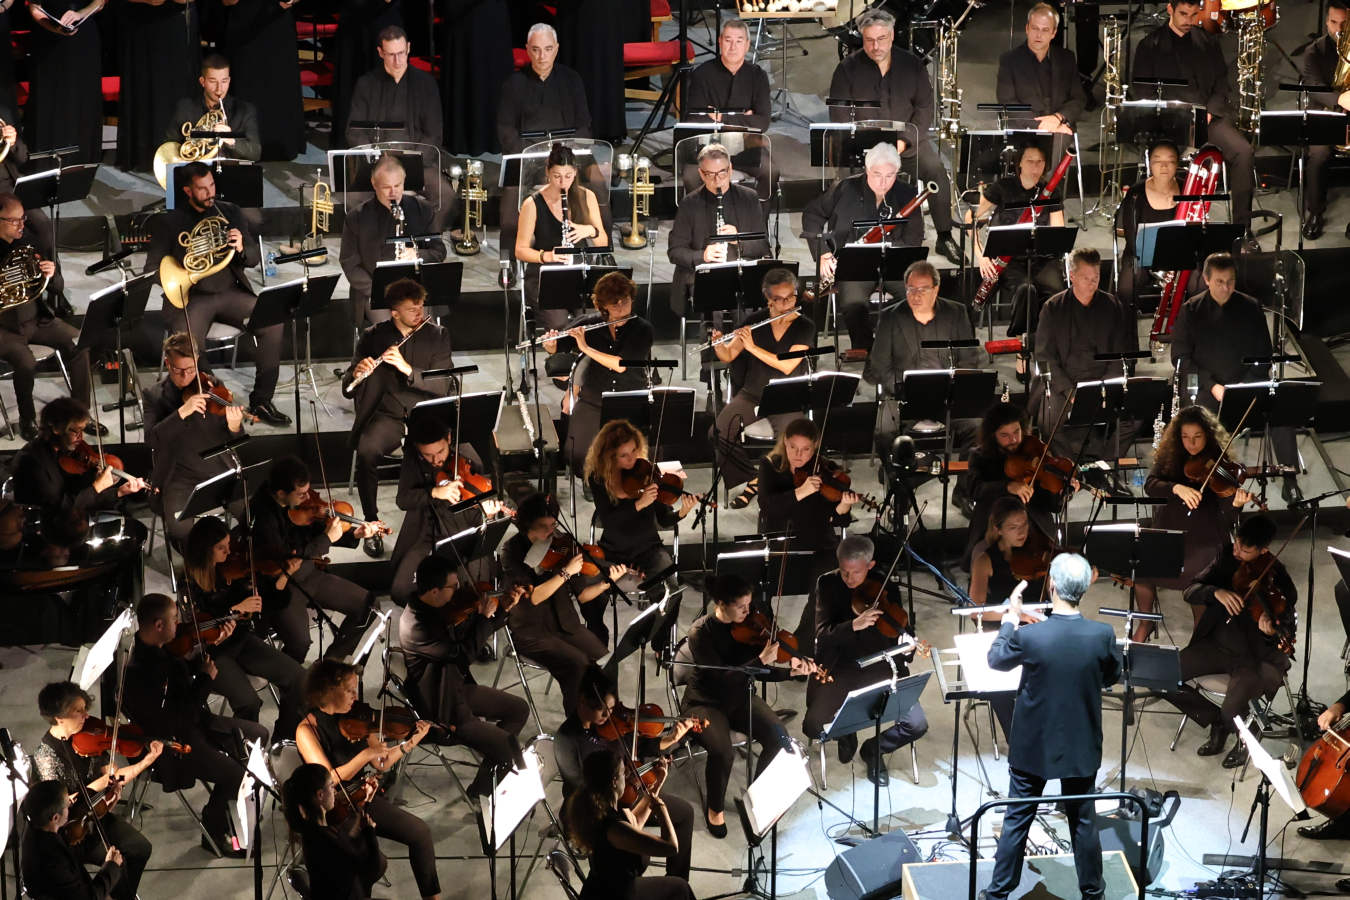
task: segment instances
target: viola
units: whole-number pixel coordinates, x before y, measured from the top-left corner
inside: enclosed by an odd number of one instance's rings
[[[1350,764],[1350,716],[1344,716],[1323,733],[1306,751],[1298,768],[1295,782],[1305,803],[1314,810],[1330,818],[1337,818],[1350,812],[1350,781],[1347,777],[1347,768]]]
[[[660,471],[649,459],[638,458],[632,468],[620,471],[620,488],[630,496],[638,495],[654,482],[657,486],[657,501],[665,505],[673,505],[679,502],[683,496],[688,495],[701,499],[701,497],[684,490],[685,479],[676,473]]]
[[[357,526],[365,524],[361,519],[355,516],[353,506],[349,503],[341,500],[330,502],[324,500],[315,489],[311,488],[306,496],[297,507],[288,510],[288,517],[293,524],[300,527],[308,526],[318,522],[324,523],[325,527],[328,521],[335,518],[342,522],[342,529],[344,533]],[[392,528],[378,521],[379,533],[392,535]]]
[[[555,535],[552,539],[551,546],[537,566],[542,570],[549,571],[559,568],[579,552],[584,552],[596,560],[602,560],[606,557],[599,545],[587,544],[578,545],[567,535]],[[583,562],[580,574],[591,577],[599,575],[600,571],[597,565],[589,558]]]
[[[1285,474],[1281,467],[1247,467],[1226,456],[1199,456],[1187,460],[1182,467],[1186,479],[1221,498],[1231,498],[1242,485],[1251,478],[1268,477]],[[1262,510],[1268,510],[1267,503],[1257,501]]]
[[[613,741],[622,740],[631,735],[635,728],[640,737],[656,738],[661,736],[669,725],[685,721],[684,717],[667,717],[659,704],[647,703],[640,705],[636,711],[618,704],[605,722],[595,726],[595,733],[603,739]],[[691,731],[701,733],[704,727],[709,724],[707,719],[695,719],[691,725]]]
[[[644,796],[649,796],[657,787],[660,776],[657,768],[658,760],[642,764],[633,759],[625,768],[625,786],[619,801],[619,808],[632,808]]]
[[[494,589],[489,582],[477,582],[471,586],[461,585],[449,602],[440,608],[441,617],[446,624],[452,627],[463,625],[477,612],[480,600],[494,598],[499,599],[506,595],[506,591]]]
[[[363,814],[367,803],[380,791],[379,782],[373,775],[369,775],[350,789],[344,788],[335,792],[334,807],[326,815],[327,824],[336,826],[344,823],[354,814]]]
[[[751,611],[743,622],[731,625],[731,635],[737,642],[762,649],[770,642],[777,642],[778,648],[775,661],[780,664],[790,663],[793,658],[809,661],[813,661],[799,652],[799,642],[794,634],[784,629],[776,629],[771,619],[760,611]],[[813,676],[823,684],[834,680],[825,668],[819,667]]]
[[[1035,435],[1027,434],[1017,448],[1010,452],[1005,460],[1004,467],[1005,476],[1011,481],[1019,482],[1043,488],[1053,494],[1061,494],[1074,477],[1075,468],[1072,460],[1050,454],[1048,446]]]
[[[460,502],[494,493],[493,483],[488,477],[474,472],[468,460],[463,457],[459,457],[455,466],[438,470],[435,476],[436,487],[457,481],[461,483]]]
[[[826,500],[838,504],[842,499],[842,493],[853,491],[849,474],[836,464],[823,458],[818,466],[809,465],[794,471],[794,487],[800,487],[813,475],[822,479],[818,493]],[[858,504],[864,508],[874,512],[879,510],[880,506],[877,500],[869,495],[855,492],[859,498]]]
[[[1274,558],[1268,550],[1264,550],[1256,559],[1241,563],[1232,579],[1232,590],[1246,598],[1243,612],[1257,624],[1264,613],[1269,617],[1275,629],[1272,639],[1281,651],[1289,655],[1295,652],[1296,626],[1281,624],[1291,608],[1291,602],[1279,586],[1275,576]]]
[[[227,623],[250,619],[253,613],[232,612],[218,616],[209,616],[194,608],[191,613],[192,617],[190,621],[180,621],[175,637],[164,647],[169,653],[180,658],[188,658],[197,647],[199,638],[202,645],[209,646],[219,640]]]
[[[1050,562],[1060,549],[1037,527],[1029,525],[1026,541],[1019,547],[1013,548],[1009,555],[1009,564],[1014,577],[1022,581],[1032,582],[1045,578],[1048,574]]]
[[[885,576],[874,569],[868,571],[867,576],[859,586],[853,589],[852,598],[852,607],[856,614],[860,614],[870,609],[880,610],[882,614],[873,625],[880,633],[889,638],[898,638],[909,631],[909,616],[902,604],[891,599],[889,593],[886,589]]]
[[[69,808],[68,822],[59,828],[59,832],[69,846],[76,846],[83,842],[88,833],[96,827],[95,822],[102,819],[111,808],[121,786],[120,782],[111,782],[105,789],[88,797],[83,793],[77,795]]]
[[[205,409],[207,413],[221,416],[225,415],[228,408],[236,405],[234,395],[220,380],[206,373],[198,373],[197,378],[182,389],[182,401],[186,402],[192,397],[200,393],[205,395],[207,400]],[[253,423],[260,421],[259,417],[244,411],[243,418]]]
[[[136,758],[144,754],[149,743],[154,740],[161,740],[166,750],[182,754],[191,753],[191,746],[167,739],[148,737],[140,726],[130,723],[122,723],[117,730],[117,753],[128,759]],[[112,726],[92,717],[87,719],[81,731],[71,736],[71,746],[77,755],[88,758],[97,757],[108,753],[112,748]]]
[[[100,454],[99,449],[91,446],[80,438],[72,449],[58,449],[58,464],[62,471],[68,474],[78,476],[100,471],[105,467],[121,480],[129,480],[132,476],[124,471],[124,464],[120,457],[110,453]],[[158,489],[151,487],[152,492]]]
[[[387,705],[380,711],[362,701],[356,701],[349,712],[338,717],[339,731],[351,742],[365,742],[370,735],[376,734],[384,743],[405,741],[415,730],[418,719],[411,709],[397,705]]]

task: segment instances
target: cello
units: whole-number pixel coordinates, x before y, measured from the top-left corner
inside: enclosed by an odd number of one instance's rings
[[[1298,766],[1295,781],[1305,805],[1329,818],[1335,818],[1350,812],[1350,782],[1347,778],[1347,767],[1350,763],[1350,713],[1333,723],[1307,750]]]

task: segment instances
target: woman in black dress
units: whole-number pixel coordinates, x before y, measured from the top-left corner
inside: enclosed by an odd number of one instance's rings
[[[232,89],[236,96],[254,104],[258,112],[263,160],[292,160],[305,149],[305,139],[295,21],[291,8],[299,0],[222,0],[226,8],[223,51],[231,60]]]
[[[79,154],[62,158],[62,165],[99,162],[102,150],[101,43],[98,22],[88,20],[104,7],[106,0],[49,0],[40,4],[29,3],[28,10],[35,25],[30,32],[30,59],[31,89],[26,117],[29,148],[39,151],[74,145],[79,147]],[[74,28],[73,34],[63,31],[63,26]]]
[[[1156,299],[1141,300],[1139,294],[1155,294],[1149,275],[1138,271],[1135,252],[1137,231],[1140,225],[1170,221],[1175,218],[1177,205],[1175,197],[1183,191],[1177,175],[1180,163],[1180,152],[1171,141],[1160,141],[1150,147],[1148,152],[1150,176],[1131,187],[1118,208],[1115,225],[1118,237],[1122,240],[1117,287],[1117,295],[1123,304],[1140,312],[1152,311],[1156,306]]]
[[[608,749],[590,754],[582,763],[583,785],[565,804],[564,818],[571,842],[590,857],[590,871],[579,894],[582,900],[693,900],[694,896],[687,880],[676,876],[641,877],[648,856],[675,856],[679,851],[678,839],[667,808],[658,791],[649,798],[648,808],[661,822],[661,837],[655,837],[643,831],[629,810],[619,808],[619,800],[626,786],[622,760]]]
[[[350,814],[340,823],[328,820],[336,805],[336,790],[329,772],[324,766],[306,763],[298,767],[282,787],[285,815],[293,839],[300,842],[308,876],[311,896],[347,900],[365,900],[387,867],[387,861],[379,850],[373,822],[366,813]]]
[[[118,46],[121,76],[117,136],[117,166],[127,170],[148,168],[168,126],[176,101],[194,92],[200,65],[200,42],[196,3],[168,0],[153,4],[144,0],[128,0],[119,9]],[[183,123],[172,123],[176,129]]]
[[[995,500],[990,511],[986,537],[975,544],[972,555],[969,597],[975,605],[1000,604],[1006,601],[1020,580],[1014,575],[1011,561],[1015,551],[1025,546],[1032,533],[1030,521],[1025,505],[1019,497],[1008,495]],[[1030,580],[1023,594],[1023,601],[1027,603],[1039,602],[1044,590],[1044,577]]]

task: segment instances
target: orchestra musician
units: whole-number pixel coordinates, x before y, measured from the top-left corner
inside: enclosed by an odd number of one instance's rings
[[[63,793],[62,800],[78,801],[85,797],[96,799],[116,781],[120,782],[118,794],[159,759],[165,747],[159,740],[149,742],[143,756],[134,764],[115,766],[108,754],[91,757],[77,755],[71,743],[71,737],[83,730],[93,703],[93,697],[70,681],[48,683],[38,692],[37,703],[39,713],[49,725],[33,755],[33,770],[39,780],[60,784]],[[113,809],[99,819],[99,828],[109,844],[121,850],[123,876],[108,895],[118,900],[134,900],[143,871],[152,853],[152,844],[131,823]],[[97,830],[91,828],[81,841],[70,848],[75,857],[89,863],[102,863],[107,851]]]
[[[35,28],[24,19],[21,27],[29,33],[26,49],[27,76],[31,87],[24,120],[32,148],[39,151],[77,146],[77,153],[60,157],[63,165],[97,163],[102,159],[102,30],[98,20],[89,21],[106,7],[108,0],[46,0],[25,4]]]
[[[354,666],[332,659],[322,659],[312,664],[307,674],[305,691],[310,710],[297,728],[296,747],[305,763],[322,766],[331,773],[332,784],[358,808],[364,796],[364,813],[374,824],[376,835],[405,845],[420,896],[426,900],[437,900],[441,890],[437,871],[435,847],[429,828],[422,819],[398,807],[381,792],[372,788],[366,778],[368,768],[378,776],[390,771],[425,738],[431,727],[430,721],[418,720],[407,738],[391,746],[374,727],[363,741],[352,740],[343,732],[342,717],[350,712],[358,696],[359,670]]]
[[[1235,125],[1237,111],[1233,99],[1233,86],[1219,41],[1199,27],[1203,4],[1200,0],[1176,0],[1167,4],[1168,20],[1141,39],[1136,47],[1131,76],[1135,81],[1166,80],[1185,80],[1187,87],[1163,88],[1163,96],[1186,101],[1204,109],[1207,126],[1207,142],[1220,150],[1227,165],[1233,222],[1244,225],[1250,224],[1254,183],[1253,146]]]
[[[757,192],[751,186],[732,183],[733,163],[729,152],[723,144],[713,142],[699,150],[697,171],[702,186],[685,194],[678,205],[668,241],[667,259],[675,266],[670,289],[671,308],[680,316],[689,316],[696,267],[704,263],[717,263],[740,259],[758,259],[771,255],[767,238],[745,242],[713,241],[712,237],[719,234],[766,233],[767,221]]]
[[[580,473],[584,468],[588,451],[600,428],[601,402],[604,392],[642,390],[650,386],[646,367],[624,363],[645,362],[651,358],[655,330],[650,323],[633,313],[637,290],[634,282],[621,272],[608,272],[597,281],[591,299],[596,311],[577,317],[562,331],[551,330],[546,333],[545,351],[552,354],[565,347],[564,341],[573,342],[580,356],[563,399],[563,412],[568,414],[566,455],[574,472]]]
[[[1345,0],[1328,0],[1326,6],[1325,33],[1305,48],[1300,67],[1300,82],[1304,84],[1335,86],[1334,77],[1340,61],[1338,46],[1340,34],[1350,13],[1350,3]],[[1325,225],[1324,218],[1327,196],[1327,166],[1335,150],[1332,145],[1313,145],[1308,148],[1304,185],[1303,238],[1314,241],[1322,235]],[[1350,90],[1333,90],[1308,94],[1308,108],[1350,112]],[[1350,239],[1350,223],[1347,223],[1345,234]]]
[[[761,66],[745,62],[751,40],[749,26],[740,18],[723,18],[718,39],[718,55],[692,69],[688,76],[682,108],[685,118],[700,117],[728,126],[742,126],[762,132],[768,130],[771,118],[771,96],[768,75]]]
[[[917,146],[909,146],[915,132],[910,128],[897,142],[897,150],[907,159],[917,159],[917,175],[921,182],[935,182],[939,189],[929,200],[929,211],[937,236],[934,246],[937,252],[954,262],[962,260],[960,249],[952,236],[951,184],[935,143],[928,135],[933,122],[933,89],[925,65],[909,51],[894,47],[896,17],[882,9],[869,9],[857,17],[856,23],[863,40],[863,48],[843,58],[835,68],[829,89],[829,97],[847,100],[880,102],[880,111],[864,108],[853,110],[840,106],[830,107],[831,120],[837,122],[850,121],[855,111],[860,118],[876,118],[903,122],[917,130]]]
[[[1012,335],[1035,331],[1039,311],[1048,297],[1065,289],[1061,258],[1037,259],[1032,261],[1030,274],[1025,258],[1010,258],[1000,274],[994,259],[984,255],[979,230],[971,231],[975,259],[983,279],[999,278],[1001,287],[1012,292],[1013,315],[1007,333]],[[974,221],[979,222],[990,216],[991,227],[1017,224],[1025,209],[1044,187],[1047,165],[1044,151],[1036,143],[1026,143],[1017,151],[1016,174],[999,178],[983,187],[980,202],[973,214]],[[1038,209],[1035,225],[1063,227],[1066,221],[1062,205],[1063,189],[1057,186],[1055,191]]]
[[[792,655],[788,666],[775,665],[781,644],[773,633],[755,644],[736,640],[737,625],[744,625],[750,615],[752,586],[737,574],[708,577],[705,594],[713,600],[713,610],[694,621],[687,638],[687,660],[676,659],[676,678],[688,684],[681,703],[681,715],[707,721],[693,739],[708,752],[705,771],[707,796],[705,815],[708,833],[718,839],[726,837],[725,794],[736,756],[731,743],[730,728],[747,733],[760,747],[755,773],[757,777],[788,742],[787,732],[771,706],[753,691],[754,681],[782,681],[794,676],[815,674],[818,666],[806,656]],[[753,676],[733,668],[748,665],[768,667]]]
[[[864,173],[843,178],[829,190],[810,201],[802,213],[802,227],[807,234],[828,234],[825,238],[811,239],[821,282],[834,282],[838,252],[860,235],[853,222],[891,219],[918,194],[914,186],[896,179],[901,163],[899,154],[890,144],[880,143],[866,151]],[[873,347],[873,337],[869,316],[871,295],[876,282],[845,281],[838,284],[838,313],[848,326],[851,348],[846,359],[862,359]],[[897,227],[898,241],[893,233],[887,239],[898,246],[917,247],[923,243],[923,226],[919,215],[913,214]],[[885,282],[885,291],[892,297],[903,295],[904,285],[898,282]]]
[[[145,595],[137,605],[137,629],[134,645],[124,676],[124,709],[130,719],[150,734],[184,743],[191,751],[160,756],[156,768],[165,790],[185,789],[199,779],[211,785],[209,798],[200,815],[202,826],[221,855],[232,858],[244,858],[246,851],[238,848],[230,829],[228,810],[236,798],[244,776],[243,745],[256,740],[267,742],[268,730],[259,723],[212,714],[204,701],[218,672],[209,651],[190,662],[170,654],[166,647],[175,637],[180,624],[177,605],[170,596],[155,593]],[[204,834],[201,843],[204,850],[214,850]]]
[[[440,262],[446,258],[446,248],[441,238],[437,237],[402,245],[386,242],[398,232],[400,217],[403,235],[416,236],[435,232],[433,207],[422,197],[404,192],[406,174],[402,164],[395,156],[384,154],[370,172],[374,196],[363,203],[346,221],[342,232],[340,263],[349,283],[354,328],[364,328],[367,322],[377,324],[388,321],[392,314],[389,310],[371,308],[371,293],[377,264],[382,261],[419,258],[424,262]]]
[[[1182,193],[1183,185],[1177,174],[1180,166],[1180,151],[1174,143],[1165,140],[1155,142],[1148,148],[1149,176],[1130,187],[1117,209],[1115,227],[1122,243],[1118,257],[1117,296],[1125,308],[1140,313],[1151,312],[1157,305],[1144,299],[1148,295],[1156,295],[1149,273],[1139,271],[1135,249],[1139,226],[1175,220],[1178,202],[1174,198]]]
[[[59,830],[68,823],[71,798],[62,784],[54,780],[44,780],[33,784],[20,806],[28,822],[22,837],[21,870],[25,895],[36,900],[99,900],[118,895],[114,893],[123,882],[124,858],[115,843],[99,850],[99,858],[91,861],[101,864],[96,874],[90,877],[83,860],[71,849]]]
[[[1072,133],[1087,104],[1073,53],[1054,42],[1060,19],[1059,13],[1051,4],[1042,2],[1034,4],[1027,14],[1025,43],[1000,55],[996,82],[998,103],[1004,105],[1027,105],[1030,112],[1008,112],[1010,118],[1029,116],[1035,119],[1035,130],[1067,135]]]
[[[88,347],[76,328],[56,316],[57,310],[40,306],[44,299],[40,297],[0,311],[0,359],[13,370],[14,390],[20,418],[19,431],[26,441],[36,435],[36,412],[33,397],[37,363],[29,344],[40,344],[51,347],[61,355],[69,375],[71,395],[85,402],[90,395],[91,374]],[[40,273],[47,278],[47,296],[56,298],[62,294],[65,282],[60,268],[54,260],[52,247],[41,232],[28,233],[27,225],[29,216],[18,196],[0,192],[0,266],[7,266],[15,261],[11,257],[25,247],[37,254]]]
[[[228,94],[231,81],[229,60],[221,54],[212,52],[203,57],[198,82],[202,91],[178,100],[167,123],[164,140],[173,143],[182,143],[185,139],[181,129],[185,123],[193,127],[210,109],[222,114],[222,119],[210,131],[243,133],[244,138],[228,137],[219,139],[217,155],[226,158],[256,161],[261,159],[262,147],[257,110],[252,103]]]
[[[179,168],[178,182],[186,202],[159,216],[150,241],[144,271],[158,271],[161,260],[169,256],[181,266],[187,248],[179,241],[204,219],[215,217],[226,219],[228,245],[234,252],[226,268],[194,283],[186,306],[180,309],[166,302],[164,310],[170,333],[186,329],[198,340],[204,339],[212,323],[218,321],[244,329],[257,301],[245,270],[259,265],[260,249],[237,205],[217,200],[214,176],[206,164],[194,161]],[[256,330],[256,377],[250,393],[248,412],[271,425],[290,425],[291,419],[276,408],[272,399],[278,379],[284,324],[280,323]]]
[[[343,614],[343,621],[325,655],[338,660],[354,651],[374,606],[373,595],[365,589],[316,565],[334,544],[351,547],[381,527],[379,522],[350,524],[335,515],[328,517],[323,509],[312,515],[302,510],[310,499],[311,479],[306,465],[297,457],[289,456],[276,460],[250,501],[253,553],[280,561],[280,574],[260,581],[260,588],[275,597],[268,603],[270,623],[281,639],[283,652],[302,664],[310,646],[310,606]],[[306,521],[312,518],[311,524],[299,524],[294,520]]]
[[[416,569],[416,592],[400,614],[398,626],[400,641],[407,659],[406,687],[421,700],[419,705],[439,723],[451,729],[446,740],[470,747],[482,757],[476,776],[466,790],[473,797],[489,794],[497,781],[493,774],[524,766],[517,737],[530,716],[527,701],[508,693],[476,682],[469,669],[478,648],[497,629],[505,625],[511,608],[525,592],[519,585],[510,595],[481,594],[475,586],[461,583],[454,563],[436,554],[425,557]],[[456,622],[459,611],[468,610],[464,620]]]
[[[1225,543],[1209,567],[1199,574],[1185,592],[1187,602],[1203,608],[1189,643],[1180,653],[1182,687],[1163,696],[1201,726],[1210,728],[1209,738],[1196,750],[1200,756],[1221,754],[1233,730],[1232,717],[1247,714],[1251,702],[1260,696],[1273,699],[1292,663],[1288,652],[1279,646],[1281,636],[1291,637],[1295,627],[1297,590],[1282,562],[1268,551],[1277,527],[1266,515],[1256,514],[1241,522],[1231,543]],[[1227,674],[1229,678],[1221,708],[1199,693],[1188,681],[1209,674]],[[1224,769],[1241,767],[1247,760],[1246,748],[1239,739],[1221,763]],[[1256,584],[1248,595],[1247,582]]]
[[[239,617],[222,622],[222,637],[211,643],[210,653],[218,671],[212,682],[212,692],[226,698],[235,717],[258,723],[263,700],[250,680],[250,675],[263,678],[277,689],[278,715],[272,730],[272,741],[292,739],[302,711],[303,670],[300,663],[265,641],[255,624],[261,617],[263,602],[256,582],[266,578],[249,565],[246,549],[243,558],[231,559],[231,534],[223,521],[211,515],[195,521],[183,548],[184,593],[191,607],[206,619]],[[230,570],[240,564],[243,574]]]
[[[15,107],[6,105],[7,101],[0,96],[0,144],[9,144],[10,151],[0,163],[0,192],[13,194],[18,179],[25,175],[24,169],[29,165],[29,150],[22,132],[14,123],[20,120],[15,111]],[[27,218],[25,229],[40,249],[50,250],[55,244],[53,223],[45,211],[38,207],[23,210]],[[4,19],[5,13],[0,11],[0,19]],[[48,258],[52,258],[51,253],[43,253]]]
[[[1215,253],[1207,257],[1203,266],[1205,290],[1189,298],[1178,310],[1170,350],[1173,366],[1180,364],[1181,375],[1196,374],[1198,389],[1195,403],[1213,411],[1218,412],[1228,384],[1267,380],[1273,371],[1270,364],[1245,364],[1244,359],[1268,358],[1275,352],[1262,305],[1256,298],[1236,290],[1237,263],[1229,253]],[[1296,475],[1300,468],[1295,428],[1288,426],[1273,426],[1269,429],[1271,443],[1278,463],[1288,469],[1283,479],[1282,496],[1287,504],[1303,499]]]
[[[914,629],[890,584],[881,582],[882,572],[875,570],[874,545],[869,537],[853,534],[845,536],[835,551],[839,567],[820,576],[816,586],[816,661],[834,673],[834,680],[826,683],[812,678],[807,688],[807,704],[802,727],[807,739],[817,739],[832,720],[850,692],[890,677],[892,668],[883,660],[860,669],[856,661],[895,646],[899,635],[914,636]],[[859,747],[856,733],[839,739],[837,749],[841,764],[850,762],[856,752],[860,752],[870,781],[883,787],[889,784],[886,756],[926,735],[929,726],[922,707],[917,702],[902,717],[881,732],[880,741],[870,736]],[[901,678],[909,675],[908,664],[917,652],[928,656],[928,649],[920,647],[894,658],[896,670]],[[883,621],[898,636],[890,636],[879,630],[878,621]],[[864,585],[880,587],[876,596],[860,592]]]
[[[323,765],[304,763],[297,767],[282,786],[283,808],[293,841],[300,842],[311,894],[338,900],[364,900],[387,869],[387,860],[380,851],[373,822],[367,814],[351,815],[343,822],[329,822],[328,817],[336,805],[336,790],[328,769]]]
[[[1343,814],[1334,818],[1329,818],[1315,825],[1302,825],[1297,828],[1300,836],[1316,840],[1336,840],[1350,838],[1350,815]],[[1330,705],[1318,716],[1317,727],[1323,731],[1332,731],[1350,708],[1350,691],[1348,691]],[[1336,889],[1343,892],[1350,891],[1350,878],[1342,878],[1336,884]]]
[[[758,493],[756,468],[742,442],[743,431],[760,418],[756,411],[764,390],[772,379],[802,374],[810,368],[805,357],[782,359],[781,354],[808,350],[816,344],[816,330],[813,322],[798,312],[799,281],[789,269],[778,267],[767,271],[761,283],[766,308],[750,314],[739,328],[731,333],[730,340],[716,345],[713,350],[719,360],[730,365],[730,377],[733,394],[719,413],[709,434],[723,482],[729,490],[743,484],[747,487],[729,503],[733,509],[746,508]],[[768,417],[776,433],[796,416],[793,412]],[[725,336],[715,328],[711,333],[714,342]]]
[[[385,293],[390,319],[367,327],[358,341],[352,363],[342,380],[343,395],[355,398],[355,416],[349,442],[356,454],[356,484],[365,521],[379,520],[377,466],[381,457],[398,447],[403,440],[406,417],[418,402],[444,395],[446,383],[438,379],[428,381],[423,372],[452,367],[450,331],[431,320],[425,308],[426,292],[422,285],[407,277],[391,283]],[[365,554],[378,559],[384,552],[382,536],[377,532],[362,542]]]

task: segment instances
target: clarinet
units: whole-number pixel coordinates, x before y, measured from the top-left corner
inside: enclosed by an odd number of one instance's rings
[[[561,196],[562,230],[562,242],[561,247],[570,249],[573,245],[569,235],[569,213],[567,197],[567,191],[562,191]]]
[[[716,199],[714,231],[715,234],[720,234],[722,229],[725,225],[724,206],[724,192],[719,189],[715,194]],[[729,243],[723,241],[723,247],[725,251],[723,259],[728,260],[732,259],[732,248]]]

